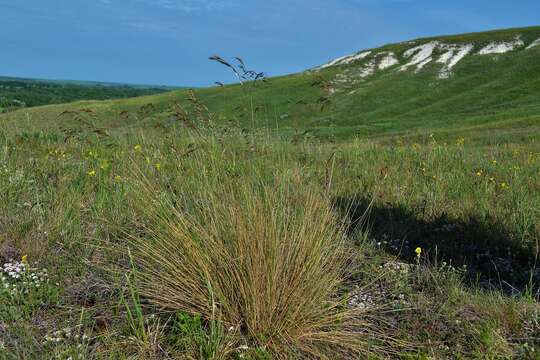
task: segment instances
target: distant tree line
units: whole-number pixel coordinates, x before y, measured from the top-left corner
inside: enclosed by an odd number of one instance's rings
[[[0,83],[0,112],[5,112],[25,107],[29,107],[70,102],[80,100],[102,100],[124,98],[155,94],[170,90],[169,88],[151,87],[145,88],[126,85],[104,85],[99,84],[83,85],[35,81],[3,80]]]

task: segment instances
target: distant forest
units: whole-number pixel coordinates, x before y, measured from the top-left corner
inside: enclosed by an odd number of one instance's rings
[[[0,79],[0,112],[6,112],[26,107],[41,106],[41,105],[65,103],[80,100],[102,100],[124,98],[155,94],[171,90],[171,88],[163,87],[148,87],[124,85],[89,83],[48,82],[39,80],[13,79]]]

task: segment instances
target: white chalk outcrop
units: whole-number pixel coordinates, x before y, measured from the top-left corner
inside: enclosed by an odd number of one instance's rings
[[[514,50],[525,45],[523,41],[522,41],[520,37],[516,37],[514,41],[508,42],[493,42],[484,47],[480,50],[478,54],[480,55],[497,54],[501,54],[509,52]]]
[[[414,47],[404,52],[403,56],[406,58],[411,58],[410,62],[404,65],[400,69],[400,71],[404,71],[411,67],[416,67],[416,72],[420,71],[423,67],[433,60],[432,55],[435,49],[439,43],[435,41],[436,42],[431,42]]]
[[[399,64],[399,61],[394,53],[390,52],[382,53],[384,56],[381,60],[378,66],[379,71],[380,70],[384,70],[393,66]]]
[[[396,56],[393,52],[381,52],[376,54],[375,54],[371,60],[362,66],[360,73],[359,73],[361,78],[365,78],[372,75],[376,73],[377,70],[381,71],[389,68],[400,63]]]
[[[381,71],[394,67],[401,71],[412,69],[417,73],[430,63],[443,64],[438,76],[441,80],[450,78],[456,65],[469,55],[474,53],[478,55],[503,54],[526,46],[520,35],[513,39],[506,41],[493,41],[475,51],[475,43],[444,43],[440,41],[432,41],[422,44],[418,40],[399,43],[408,47],[400,57],[395,52],[376,50],[365,51],[339,58],[314,69],[319,70],[334,66],[358,63],[355,68],[348,68],[343,72],[347,83],[360,81]],[[540,38],[525,47],[529,49],[540,46]]]
[[[361,60],[365,58],[371,54],[371,51],[365,51],[356,54],[340,57],[326,64],[322,65],[317,68],[318,70],[327,68],[332,66],[345,65],[349,64],[356,61]]]
[[[345,59],[341,62],[341,65],[344,65],[352,63],[363,59],[370,55],[373,52],[369,51],[366,51],[349,57]]]
[[[526,49],[531,49],[537,46],[540,46],[540,38],[536,40],[527,47]]]
[[[444,44],[441,46],[445,51],[436,62],[443,64],[443,67],[439,73],[439,79],[448,79],[452,74],[452,68],[458,64],[463,58],[473,51],[475,45],[469,44],[462,45],[448,44],[450,45]]]

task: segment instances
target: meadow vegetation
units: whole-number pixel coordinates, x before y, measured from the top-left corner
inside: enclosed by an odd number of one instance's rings
[[[535,356],[539,336],[538,279],[538,182],[540,167],[538,144],[519,144],[496,149],[468,147],[465,141],[448,145],[436,142],[386,145],[357,141],[340,147],[311,140],[294,143],[255,132],[243,134],[233,129],[191,130],[181,126],[173,129],[102,136],[90,132],[77,141],[53,132],[24,133],[5,129],[2,136],[1,202],[2,260],[27,266],[18,280],[5,271],[6,294],[1,303],[2,349],[6,358],[69,358],[156,358],[179,357],[208,358],[262,358],[312,356],[335,358],[337,353],[348,359],[354,353],[383,357],[387,354],[410,354],[411,358],[460,354],[464,357]],[[30,280],[39,269],[49,270],[37,288]]]
[[[202,359],[389,358],[420,359],[538,359],[540,355],[540,273],[538,264],[540,231],[540,142],[532,136],[514,136],[525,122],[502,120],[478,124],[475,132],[464,126],[430,122],[413,132],[387,130],[363,135],[330,126],[316,134],[303,122],[310,115],[321,117],[336,115],[336,99],[325,101],[325,75],[309,73],[265,82],[250,77],[241,85],[106,102],[86,102],[24,110],[0,118],[0,359]],[[297,113],[284,111],[291,93],[300,89],[304,99]]]

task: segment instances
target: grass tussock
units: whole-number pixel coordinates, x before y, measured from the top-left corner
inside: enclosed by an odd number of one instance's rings
[[[348,254],[343,240],[344,236],[328,198],[313,186],[303,184],[299,172],[279,173],[267,179],[252,174],[232,179],[200,165],[201,173],[210,176],[199,176],[197,190],[179,181],[167,185],[169,192],[159,189],[164,183],[141,177],[135,202],[145,216],[146,224],[143,231],[132,239],[133,257],[138,269],[138,284],[140,293],[162,308],[200,316],[210,322],[217,321],[255,348],[262,349],[276,358],[305,355],[321,358],[341,358],[370,351],[370,340],[365,333],[373,328],[368,320],[369,314],[346,307],[346,298],[337,296],[344,279]]]

